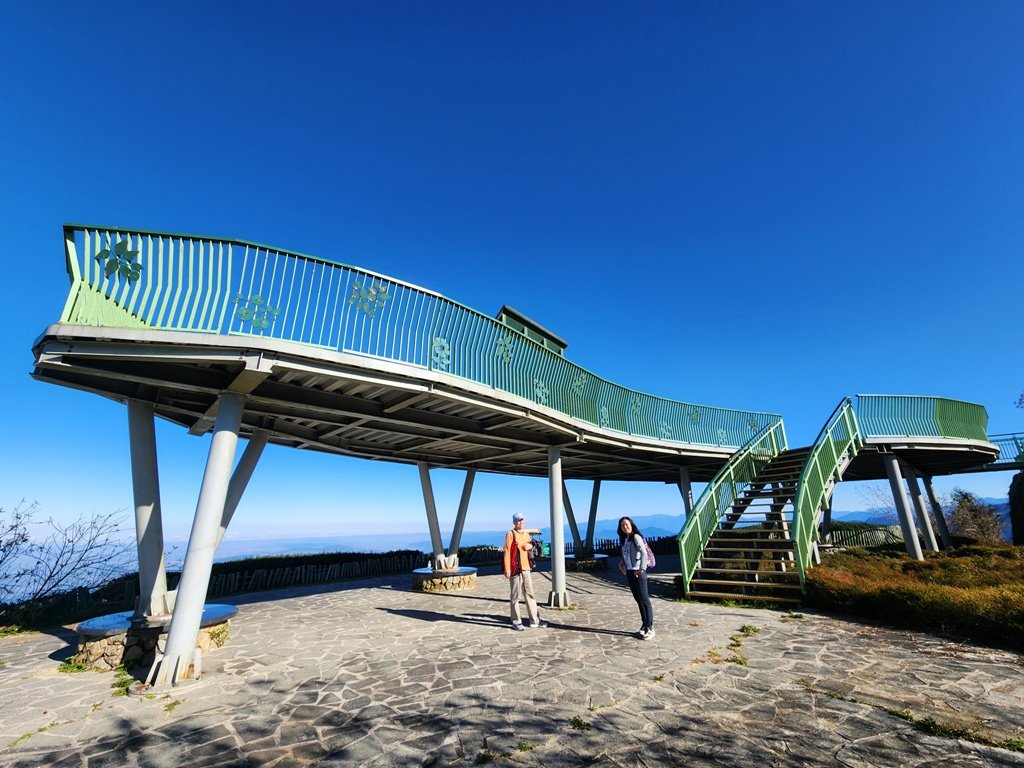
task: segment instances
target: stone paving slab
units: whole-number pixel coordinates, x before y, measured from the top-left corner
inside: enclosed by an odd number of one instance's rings
[[[112,697],[113,673],[58,673],[56,665],[73,651],[71,632],[0,638],[0,768],[38,766],[173,768],[180,766],[454,766],[480,764],[543,766],[1023,766],[1024,753],[949,735],[951,727],[980,734],[995,744],[1024,739],[1024,665],[1017,654],[822,615],[674,602],[668,558],[654,584],[657,637],[646,642],[631,636],[639,624],[635,604],[616,571],[567,574],[574,611],[541,610],[550,628],[515,632],[509,627],[507,583],[501,575],[483,568],[473,592],[434,594],[413,591],[411,575],[269,592],[223,600],[239,605],[228,644],[204,657],[205,679],[143,697]],[[546,597],[551,575],[535,574],[537,592]],[[933,734],[906,717],[937,723]]]

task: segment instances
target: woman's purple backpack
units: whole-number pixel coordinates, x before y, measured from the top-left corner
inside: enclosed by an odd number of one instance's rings
[[[642,542],[643,541],[646,551],[647,569],[650,570],[656,567],[656,559],[654,554],[649,544],[645,538],[641,537]]]

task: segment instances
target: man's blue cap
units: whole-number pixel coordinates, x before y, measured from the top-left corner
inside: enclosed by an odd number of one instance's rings
[[[524,518],[523,514],[517,512],[513,514],[512,518],[513,522],[516,522],[524,520]]]

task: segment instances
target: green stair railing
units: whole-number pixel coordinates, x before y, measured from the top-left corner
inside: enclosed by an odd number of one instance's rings
[[[71,289],[60,322],[71,324],[184,331],[277,339],[358,356],[380,358],[478,383],[525,399],[597,427],[673,443],[739,448],[764,428],[779,421],[779,415],[717,408],[665,399],[626,389],[588,372],[506,324],[417,286],[332,261],[238,240],[66,224],[64,234]]]
[[[818,538],[817,518],[835,483],[841,479],[840,472],[844,460],[850,460],[864,443],[850,398],[844,398],[836,408],[819,434],[809,453],[798,481],[792,532],[795,556],[801,582],[805,580],[805,569],[810,566],[812,542]]]
[[[781,420],[765,427],[729,459],[725,465],[708,484],[699,498],[678,537],[680,564],[684,585],[684,592],[688,593],[690,584],[706,544],[723,516],[732,506],[744,488],[755,479],[762,469],[788,447],[784,427]]]

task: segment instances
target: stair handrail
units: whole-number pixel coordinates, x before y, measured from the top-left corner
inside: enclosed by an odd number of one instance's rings
[[[708,484],[693,507],[678,537],[681,573],[683,578],[684,594],[689,592],[690,583],[706,545],[722,516],[732,506],[744,487],[750,483],[764,467],[788,447],[783,423],[780,419],[765,426],[734,454]]]
[[[847,396],[837,406],[821,430],[810,451],[798,481],[792,535],[795,557],[801,583],[805,581],[805,569],[810,566],[812,540],[818,537],[817,518],[831,490],[828,479],[838,480],[842,462],[853,457],[863,445],[863,438],[851,399]]]

